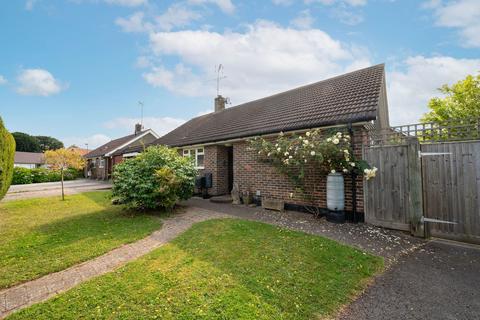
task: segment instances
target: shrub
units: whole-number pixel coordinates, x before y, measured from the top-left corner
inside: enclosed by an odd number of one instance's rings
[[[15,141],[12,135],[8,132],[4,126],[1,117],[0,120],[0,201],[6,193],[11,183],[13,172],[14,159],[15,151]]]
[[[148,148],[141,154],[135,158],[126,160],[115,167],[113,175],[113,197],[117,198],[118,202],[137,209],[149,209],[162,208],[167,210],[172,209],[178,200],[185,200],[192,196],[194,187],[194,183],[197,172],[191,159],[180,156],[176,150],[163,146],[154,146]]]
[[[34,179],[34,176],[31,169],[20,167],[15,167],[13,171],[13,176],[12,183],[13,185],[24,184],[28,184],[33,183]]]
[[[36,168],[32,169],[19,167],[15,167],[13,171],[13,178],[12,183],[13,185],[24,184],[37,183],[52,182],[56,182],[61,181],[61,176],[60,172],[51,170],[46,168]],[[70,180],[74,180],[78,178],[81,173],[76,169],[70,168],[65,171],[64,176],[64,181]]]

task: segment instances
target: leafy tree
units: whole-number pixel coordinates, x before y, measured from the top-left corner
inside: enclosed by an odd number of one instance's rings
[[[178,200],[185,200],[192,196],[194,187],[194,183],[197,172],[191,159],[180,156],[176,150],[163,146],[153,146],[148,148],[138,156],[127,160],[117,165],[114,170],[113,189],[113,195],[118,201],[136,209],[151,209],[162,208],[167,210],[172,209]]]
[[[64,200],[64,174],[67,169],[71,168],[76,169],[80,169],[84,167],[85,161],[83,157],[76,151],[62,148],[57,150],[47,150],[45,153],[45,158],[46,162],[52,169],[60,172],[61,179],[62,193],[62,200]]]
[[[8,132],[4,126],[2,119],[0,117],[0,201],[6,193],[10,185],[12,179],[14,163],[15,145],[15,141],[12,135]]]
[[[55,138],[47,136],[35,136],[35,137],[38,141],[40,145],[41,150],[44,152],[48,150],[56,150],[62,148],[64,148],[64,144],[62,142]]]
[[[430,110],[429,112],[425,114],[421,120],[423,122],[433,122],[446,125],[446,124],[467,121],[480,118],[480,74],[476,76],[469,75],[464,79],[459,81],[451,86],[447,85],[444,85],[438,90],[446,96],[442,98],[436,97],[431,99],[428,106]]]
[[[29,152],[41,152],[42,150],[39,142],[35,137],[25,133],[19,132],[12,133],[16,143],[16,151]]]

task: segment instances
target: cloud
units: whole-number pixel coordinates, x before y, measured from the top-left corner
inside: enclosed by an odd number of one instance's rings
[[[148,1],[146,0],[104,0],[106,3],[116,5],[132,7],[138,6],[142,5],[147,4]]]
[[[153,17],[151,23],[150,21],[146,21],[144,12],[136,12],[126,18],[121,17],[116,19],[115,23],[122,28],[124,32],[138,33],[142,32],[163,31],[169,31],[177,27],[184,27],[188,25],[193,21],[201,19],[203,17],[197,12],[193,11],[181,4],[172,4],[163,14]]]
[[[310,29],[312,26],[315,20],[312,16],[309,9],[300,12],[290,23],[291,25],[296,27],[300,29]]]
[[[144,32],[148,31],[153,30],[153,25],[150,23],[144,21],[144,13],[142,12],[136,12],[127,18],[125,18],[121,17],[116,19],[115,22],[117,25],[121,27],[124,32],[132,32],[130,33],[139,32]]]
[[[6,78],[2,75],[0,75],[0,85],[3,85],[7,83],[8,82]]]
[[[48,96],[56,94],[62,91],[67,86],[61,84],[60,81],[56,80],[52,74],[46,70],[42,69],[26,69],[22,70],[17,79],[18,83],[16,90],[18,94],[25,95]]]
[[[431,9],[433,10],[435,19],[435,25],[442,27],[447,27],[459,29],[459,32],[464,41],[462,45],[466,47],[480,47],[480,1],[476,0],[459,0],[455,1],[450,1],[444,5],[441,1],[429,1],[424,3],[424,8]]]
[[[169,31],[175,27],[183,27],[189,25],[192,21],[199,20],[202,16],[196,12],[191,10],[180,4],[174,4],[168,8],[166,12],[159,16],[155,18],[156,23],[160,30],[165,30]]]
[[[94,134],[94,135],[86,137],[66,137],[60,140],[64,143],[66,147],[73,145],[75,145],[81,148],[86,148],[86,143],[88,143],[88,150],[92,150],[112,140],[111,138],[103,134]]]
[[[180,61],[176,66],[157,65],[143,74],[145,80],[153,86],[166,88],[172,92],[189,96],[212,96],[216,94],[214,81],[208,81],[215,77],[214,66],[222,63],[225,67],[226,79],[222,80],[221,87],[222,94],[229,96],[235,104],[323,79],[349,71],[371,65],[367,49],[338,41],[319,29],[305,30],[286,28],[268,22],[260,21],[252,25],[248,25],[244,32],[227,32],[222,33],[198,30],[188,30],[173,32],[158,32],[150,34],[150,49],[157,58],[174,57]]]
[[[323,5],[328,5],[328,6],[341,4],[355,7],[358,6],[364,6],[367,4],[367,0],[305,0],[304,2],[307,4],[315,3],[319,3]]]
[[[469,74],[476,74],[480,69],[480,59],[457,59],[445,56],[435,57],[414,56],[408,58],[400,64],[400,70],[395,70],[387,73],[387,83],[388,87],[387,92],[389,101],[390,121],[393,124],[401,124],[416,123],[424,113],[428,111],[428,101],[433,97],[442,95],[437,89],[444,84],[452,84],[462,79]]]
[[[192,4],[196,5],[211,4],[217,5],[223,12],[231,14],[235,11],[235,7],[231,0],[188,0],[189,3]]]
[[[276,5],[288,6],[292,4],[293,4],[293,0],[272,0],[272,3]]]
[[[340,6],[337,8],[333,9],[331,13],[333,17],[337,19],[342,23],[352,26],[356,25],[364,21],[364,18],[362,14],[358,12],[356,12],[346,8],[345,6]]]
[[[38,0],[27,0],[25,3],[25,9],[29,11],[33,10],[35,5],[37,1]]]
[[[176,118],[168,117],[145,117],[143,120],[143,124],[146,129],[152,129],[161,136],[169,132],[179,126],[185,122],[185,120]],[[104,126],[109,129],[123,129],[127,133],[133,133],[134,131],[135,124],[141,122],[141,119],[137,118],[133,118],[119,117],[104,123]]]

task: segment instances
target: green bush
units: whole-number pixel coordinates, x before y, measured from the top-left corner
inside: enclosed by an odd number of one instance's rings
[[[25,168],[21,167],[15,167],[13,171],[13,176],[12,183],[13,185],[24,184],[28,184],[33,183],[34,179],[34,174],[32,173],[32,169]]]
[[[4,126],[2,119],[0,117],[0,201],[6,193],[11,183],[13,172],[14,159],[15,151],[15,141],[12,135],[8,132]]]
[[[115,167],[113,175],[113,195],[119,202],[140,210],[162,208],[167,210],[172,209],[178,200],[185,200],[192,196],[194,188],[194,183],[197,172],[191,159],[180,156],[176,150],[168,148],[164,146],[155,146],[149,148],[144,152],[135,158],[126,160]]]
[[[19,167],[15,167],[13,173],[13,177],[12,184],[16,185],[21,184],[39,183],[48,182],[56,182],[61,180],[61,176],[60,172],[51,170],[46,168],[36,168],[32,169]],[[81,176],[81,171],[69,168],[64,173],[64,180],[74,180]]]

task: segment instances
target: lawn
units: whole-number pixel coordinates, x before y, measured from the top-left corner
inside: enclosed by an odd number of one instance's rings
[[[131,242],[144,237],[162,225],[159,217],[154,215],[136,214],[126,211],[120,206],[112,206],[108,197],[109,193],[101,191],[68,196],[64,202],[57,198],[41,198],[0,203],[0,289],[34,279],[46,274],[64,269],[77,263],[93,258],[109,251],[125,243]]]
[[[383,268],[382,259],[324,238],[287,230],[265,224],[234,219],[222,219],[198,223],[169,244],[113,272],[91,280],[46,302],[38,304],[11,315],[11,319],[314,319],[332,316],[357,293],[364,288],[371,276]]]

